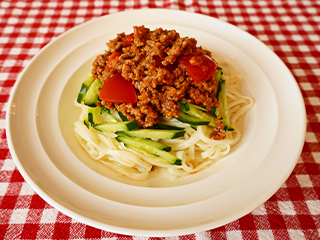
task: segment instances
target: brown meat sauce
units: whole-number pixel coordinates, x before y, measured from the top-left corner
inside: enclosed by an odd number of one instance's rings
[[[97,56],[93,64],[92,75],[104,82],[116,73],[121,72],[123,77],[127,80],[132,82],[136,92],[138,102],[134,104],[130,103],[114,104],[103,102],[101,103],[111,109],[115,108],[126,116],[130,120],[136,120],[144,128],[151,126],[158,122],[159,115],[163,115],[169,120],[179,116],[180,110],[178,102],[182,100],[205,106],[209,111],[213,106],[217,107],[218,103],[215,97],[217,83],[214,76],[206,81],[195,84],[192,78],[188,76],[185,70],[177,64],[177,57],[192,53],[199,53],[211,56],[211,53],[201,47],[196,46],[197,42],[194,38],[182,37],[174,30],[166,30],[159,28],[153,31],[143,26],[134,26],[134,42],[131,46],[127,46],[125,33],[118,34],[116,38],[107,43],[108,48],[104,55]],[[106,65],[109,58],[116,50],[122,53],[112,60],[112,69],[105,70]],[[155,59],[157,57],[161,59],[162,67],[156,66]],[[196,58],[192,58],[192,64],[202,65]]]

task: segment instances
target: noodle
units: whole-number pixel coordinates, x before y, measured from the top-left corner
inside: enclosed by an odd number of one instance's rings
[[[81,108],[82,112],[78,121],[74,123],[74,129],[77,139],[83,148],[89,155],[93,159],[101,162],[107,167],[120,174],[136,180],[142,180],[147,178],[154,167],[160,169],[173,179],[195,173],[207,167],[220,158],[228,154],[233,146],[238,143],[241,137],[241,133],[238,125],[240,117],[252,108],[254,104],[254,100],[250,97],[241,94],[240,89],[241,76],[235,75],[235,71],[233,67],[227,63],[220,61],[219,66],[224,65],[224,74],[226,82],[226,92],[229,115],[229,120],[231,127],[235,130],[226,132],[226,138],[223,140],[215,140],[209,137],[211,128],[206,126],[198,126],[196,131],[188,125],[175,120],[168,120],[162,119],[162,122],[171,125],[185,128],[185,136],[177,139],[163,139],[158,141],[171,147],[172,149],[171,153],[175,155],[182,160],[182,165],[173,165],[154,160],[138,152],[127,149],[119,142],[114,139],[115,133],[99,132],[91,127],[87,128],[83,123],[88,111],[88,107],[75,101],[75,105]]]

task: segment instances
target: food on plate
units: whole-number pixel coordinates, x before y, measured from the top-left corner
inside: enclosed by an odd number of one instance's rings
[[[97,56],[92,65],[92,71],[83,82],[75,104],[82,108],[82,113],[74,128],[78,141],[92,158],[100,161],[111,169],[132,179],[141,180],[148,178],[150,172],[157,168],[166,172],[169,177],[175,178],[195,173],[207,167],[230,152],[230,148],[240,140],[241,136],[239,120],[254,104],[254,100],[250,97],[244,96],[240,91],[241,76],[237,75],[230,64],[214,59],[210,51],[197,45],[196,39],[189,37],[181,37],[177,31],[159,28],[152,30],[144,26],[134,26],[134,32],[129,34],[121,33],[107,43],[107,50]]]

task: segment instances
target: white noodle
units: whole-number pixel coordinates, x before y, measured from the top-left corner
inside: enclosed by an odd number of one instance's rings
[[[184,137],[177,139],[172,139],[160,140],[158,141],[169,146],[172,148],[171,153],[175,155],[182,160],[182,165],[173,165],[152,159],[142,154],[132,150],[127,149],[120,143],[113,138],[117,135],[113,133],[103,133],[96,130],[91,127],[87,128],[83,123],[88,111],[87,106],[80,104],[75,101],[75,105],[81,108],[82,112],[78,121],[74,123],[74,129],[77,139],[83,148],[89,155],[93,159],[101,162],[106,166],[114,171],[136,180],[142,180],[148,178],[149,174],[153,167],[157,167],[166,172],[167,176],[173,179],[195,173],[207,167],[215,161],[228,154],[232,146],[239,142],[241,137],[241,133],[237,125],[239,118],[245,114],[255,104],[252,98],[245,96],[240,93],[240,82],[242,77],[235,74],[235,70],[232,66],[225,62],[219,62],[219,66],[223,66],[224,75],[226,82],[226,93],[228,105],[229,117],[229,121],[234,131],[226,133],[226,139],[222,140],[215,140],[209,137],[212,128],[205,126],[198,126],[196,131],[188,125],[175,120],[166,121],[165,119],[161,119],[161,123],[165,123],[179,127],[185,127],[186,133]],[[116,118],[121,118],[117,114]]]

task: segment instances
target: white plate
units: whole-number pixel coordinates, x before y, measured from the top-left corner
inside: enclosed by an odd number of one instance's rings
[[[56,39],[41,50],[20,75],[9,101],[9,110],[7,114],[7,134],[10,151],[19,170],[28,183],[42,198],[62,212],[86,224],[109,231],[132,235],[159,236],[182,235],[218,227],[237,219],[253,210],[272,196],[291,173],[301,152],[305,136],[306,120],[304,104],[296,81],[281,60],[265,45],[249,34],[229,24],[207,16],[180,11],[153,9],[128,11],[106,16],[90,21],[71,30]],[[175,181],[167,180],[160,175],[141,182],[127,180],[106,169],[102,165],[91,160],[84,152],[76,141],[73,131],[73,122],[79,118],[79,110],[72,105],[82,82],[90,70],[94,57],[106,48],[105,43],[119,32],[131,33],[133,25],[143,25],[152,29],[159,27],[176,30],[183,36],[195,37],[200,45],[213,51],[215,55],[228,61],[244,76],[243,91],[255,99],[256,104],[246,116],[242,140],[229,155],[205,171]]]

